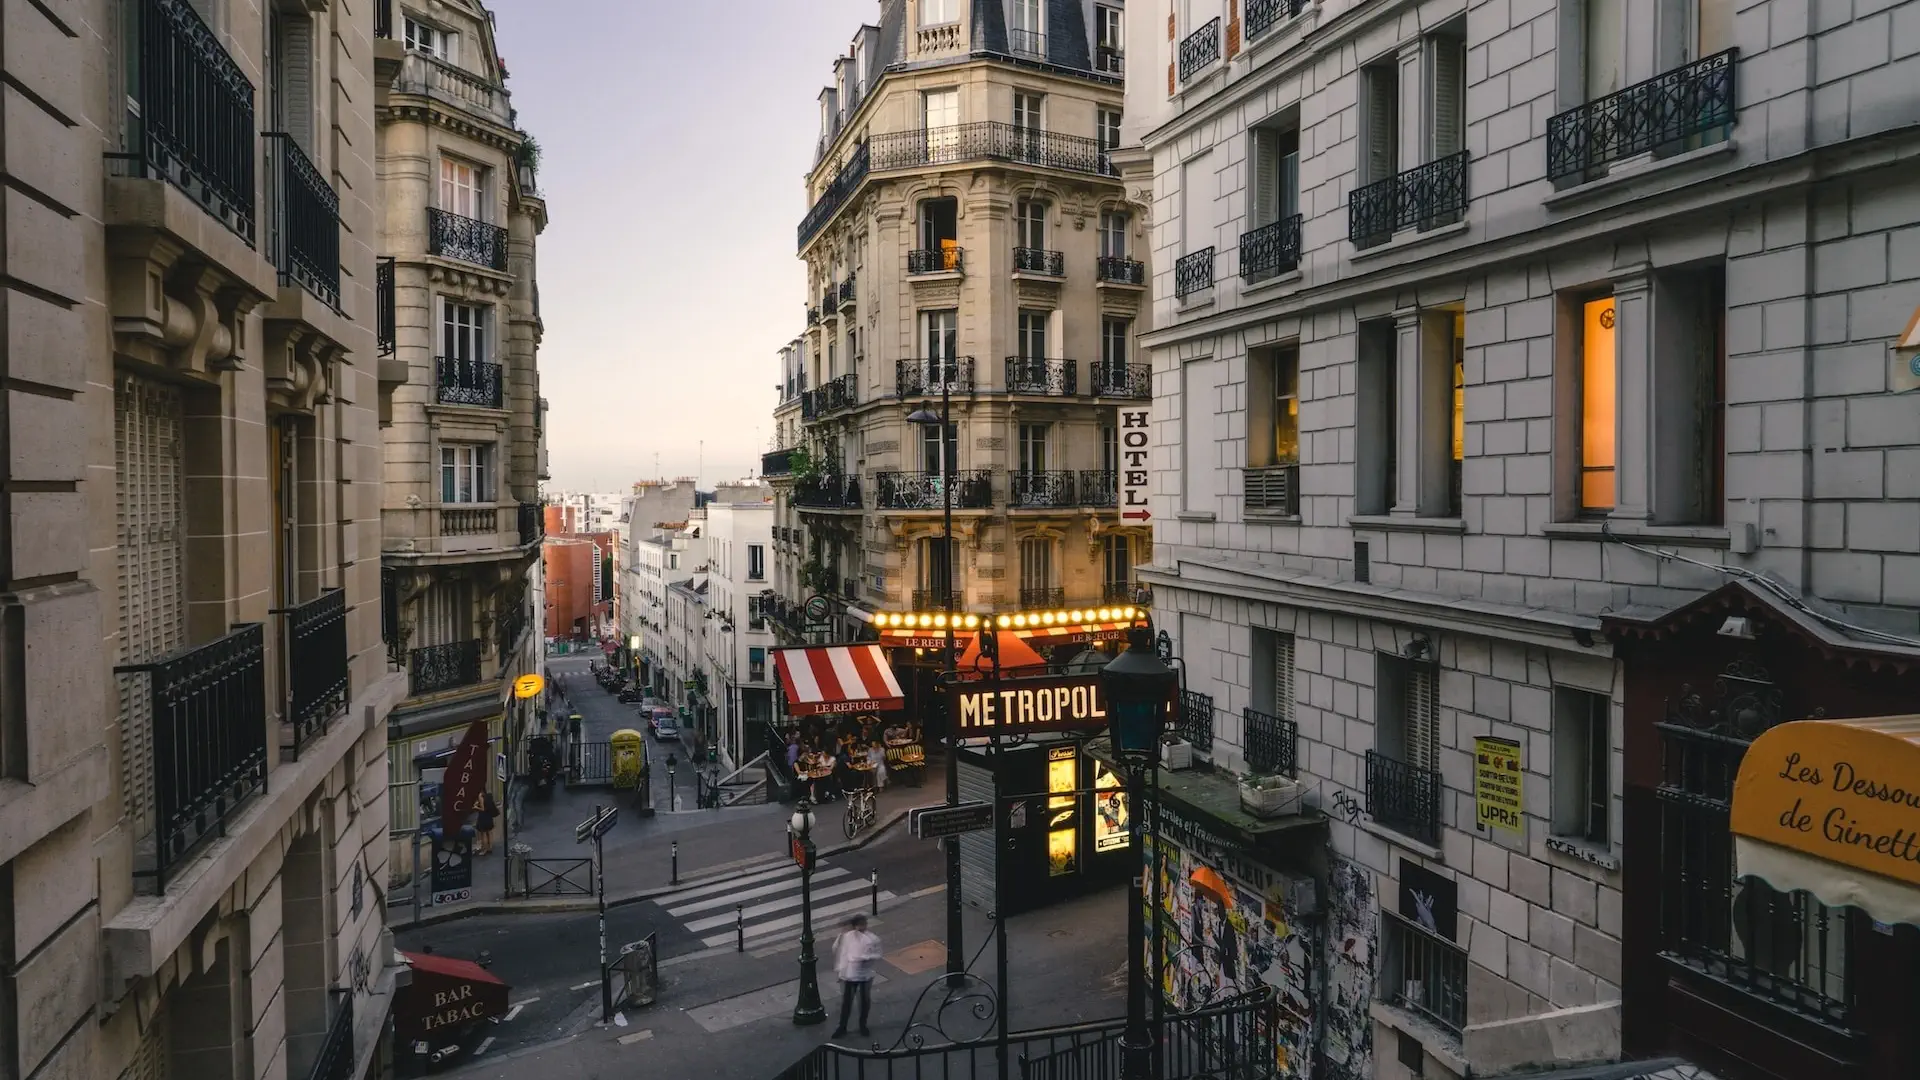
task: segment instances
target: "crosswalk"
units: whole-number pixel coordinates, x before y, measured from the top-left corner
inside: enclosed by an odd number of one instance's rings
[[[776,854],[746,865],[722,880],[692,885],[655,897],[653,902],[707,947],[736,944],[741,925],[748,950],[799,936],[802,919],[802,891],[800,870],[786,855]],[[812,873],[812,909],[816,934],[829,930],[835,920],[870,908],[873,902],[870,880],[822,859]],[[892,892],[882,890],[878,896],[882,902],[895,898]]]

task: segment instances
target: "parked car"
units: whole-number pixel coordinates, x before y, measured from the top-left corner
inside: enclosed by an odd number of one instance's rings
[[[663,715],[656,718],[653,729],[656,740],[660,741],[677,740],[679,730],[677,724],[677,719],[669,715]]]

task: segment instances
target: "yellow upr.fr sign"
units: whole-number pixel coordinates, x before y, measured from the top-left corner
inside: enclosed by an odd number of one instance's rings
[[[1477,821],[1481,825],[1519,832],[1523,830],[1522,807],[1521,747],[1517,741],[1483,735],[1475,738],[1474,787]]]
[[[533,698],[539,695],[544,688],[544,678],[538,674],[527,674],[516,679],[514,684],[515,696],[521,699]]]

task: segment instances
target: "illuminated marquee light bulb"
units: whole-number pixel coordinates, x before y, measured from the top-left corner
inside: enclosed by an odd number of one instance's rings
[[[965,618],[965,625],[967,629],[974,629],[978,627],[980,623],[979,616],[972,614],[968,614]]]
[[[1113,616],[1113,612],[1111,608],[1101,608],[1096,612],[1098,620],[1103,621],[1111,620]]]
[[[1012,622],[1015,627],[1023,628],[1027,626],[1027,617],[1024,613],[1012,616]]]
[[[1040,615],[1040,619],[1043,624],[1047,626],[1052,626],[1056,622],[1054,613],[1050,612],[1045,612]]]
[[[1076,624],[1082,622],[1084,617],[1085,613],[1079,610],[1072,610],[1069,614],[1069,621]]]
[[[1013,620],[1010,616],[1003,614],[997,617],[997,624],[999,628],[1004,629],[1009,628],[1012,624]]]
[[[933,617],[934,626],[938,628],[945,628],[948,623],[948,617],[944,614],[938,614]]]
[[[1055,612],[1056,621],[1063,626],[1069,623],[1068,613],[1065,611]]]
[[[1122,618],[1130,620],[1136,618],[1136,608],[1129,606],[1123,609]]]

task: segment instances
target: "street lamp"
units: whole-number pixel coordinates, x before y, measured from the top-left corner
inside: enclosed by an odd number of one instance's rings
[[[802,924],[799,997],[792,1015],[793,1024],[805,1026],[824,1022],[826,1014],[819,991],[811,906],[811,880],[815,851],[810,835],[815,819],[811,802],[803,796],[797,803],[789,823],[794,844],[800,857],[802,892]]]
[[[956,451],[950,440],[950,416],[953,357],[937,357],[928,359],[930,369],[940,380],[941,406],[937,415],[924,406],[908,414],[907,422],[918,425],[938,425],[936,442],[943,503],[942,575],[941,588],[944,613],[943,680],[948,689],[946,776],[946,804],[951,807],[959,803],[958,737],[951,711],[951,690],[956,670],[954,631],[957,621],[952,586],[953,568],[952,487],[949,454]],[[947,921],[946,968],[950,976],[965,971],[962,940],[961,861],[958,836],[944,838],[947,877],[945,894]]]
[[[1142,837],[1144,828],[1141,799],[1145,771],[1157,762],[1160,741],[1177,676],[1153,651],[1150,629],[1131,629],[1127,650],[1101,670],[1102,687],[1110,719],[1109,728],[1114,753],[1125,769],[1130,822],[1129,855],[1134,871],[1134,891],[1128,902],[1128,969],[1126,1026],[1122,1038],[1122,1080],[1148,1080],[1152,1073],[1153,1035],[1147,1024],[1146,928],[1143,907],[1145,872]]]

